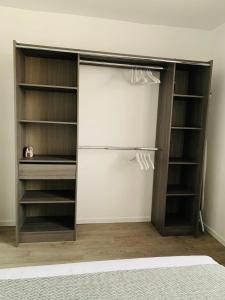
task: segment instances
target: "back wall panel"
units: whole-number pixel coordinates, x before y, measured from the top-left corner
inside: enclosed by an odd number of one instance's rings
[[[130,85],[131,70],[104,67],[82,66],[80,71],[79,138],[79,145],[95,145],[154,147],[155,143],[156,126],[159,85],[148,84],[144,85]],[[130,161],[135,155],[136,151],[100,150],[86,150],[80,149],[79,154],[78,187],[78,216],[78,223],[142,221],[150,220],[153,176],[153,170],[141,171],[136,160]]]

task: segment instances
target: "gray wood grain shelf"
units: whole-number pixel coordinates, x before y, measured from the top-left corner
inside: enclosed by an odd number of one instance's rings
[[[194,192],[189,188],[183,185],[177,184],[168,184],[167,189],[167,196],[193,196],[197,194]]]
[[[54,203],[75,203],[75,195],[73,190],[28,190],[30,191],[25,191],[25,192],[21,200],[20,199],[20,204],[27,204]]]
[[[34,157],[30,158],[22,158],[18,161],[21,163],[58,163],[75,164],[76,162],[76,160],[75,156],[59,155],[35,155]]]
[[[197,165],[200,163],[189,159],[181,158],[170,158],[169,160],[169,164],[172,165]]]
[[[196,95],[182,94],[176,94],[175,92],[174,97],[179,98],[185,98],[190,100],[191,99],[201,99],[205,97],[201,95]]]
[[[171,129],[174,130],[199,130],[199,131],[203,129],[200,127],[196,127],[182,126],[172,126]]]
[[[50,91],[67,92],[72,93],[77,91],[77,87],[68,86],[50,85],[40,84],[22,83],[17,84],[22,88],[29,90],[41,90]]]
[[[27,123],[46,124],[61,125],[77,125],[77,122],[73,122],[57,121],[47,121],[31,120],[19,120],[20,123]]]

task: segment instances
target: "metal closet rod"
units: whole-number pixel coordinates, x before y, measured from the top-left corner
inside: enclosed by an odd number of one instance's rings
[[[136,150],[151,151],[156,151],[160,150],[158,148],[150,147],[123,147],[107,146],[80,146],[77,148],[82,149],[95,149],[99,150],[97,149],[108,150],[134,150],[138,151]]]
[[[166,68],[157,66],[149,66],[145,65],[131,64],[122,63],[104,62],[99,61],[85,60],[81,59],[80,62],[80,64],[86,65],[103,66],[108,66],[122,68],[135,69],[150,70],[166,70]]]

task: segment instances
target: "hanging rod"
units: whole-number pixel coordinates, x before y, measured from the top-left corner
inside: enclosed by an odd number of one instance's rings
[[[138,151],[136,150],[151,151],[156,151],[160,150],[158,148],[146,147],[123,147],[107,146],[80,146],[77,148],[82,149],[86,149],[90,150],[88,149],[105,150],[131,150]]]
[[[98,61],[86,60],[85,60],[81,59],[80,62],[80,64],[87,65],[102,66],[106,66],[121,68],[133,69],[131,68],[146,70],[166,70],[166,68],[157,66],[138,65],[134,64],[119,63],[105,62]]]

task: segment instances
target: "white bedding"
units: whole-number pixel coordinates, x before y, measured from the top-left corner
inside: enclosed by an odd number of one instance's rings
[[[148,258],[126,259],[121,260],[99,261],[90,262],[72,263],[52,265],[38,266],[27,267],[23,267],[4,269],[0,269],[0,279],[21,279],[28,278],[47,277],[58,276],[73,275],[90,273],[105,272],[123,270],[148,269],[168,267],[190,266],[197,265],[213,264],[217,264],[213,259],[207,256],[175,256],[173,257],[158,257]]]

